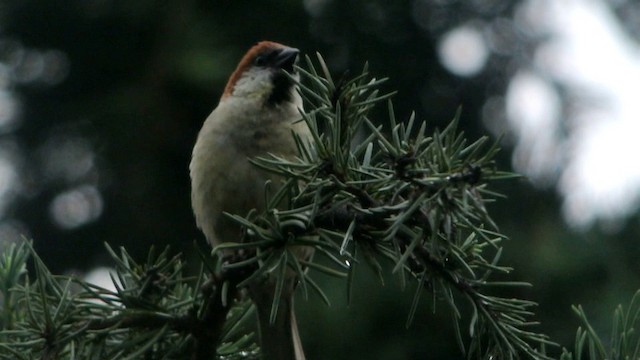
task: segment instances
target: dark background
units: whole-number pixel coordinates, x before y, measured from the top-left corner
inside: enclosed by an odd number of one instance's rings
[[[513,52],[491,55],[483,71],[470,77],[456,77],[441,66],[436,51],[438,42],[445,32],[462,23],[511,18],[522,1],[445,1],[283,0],[277,1],[24,0],[0,2],[0,95],[11,99],[16,115],[5,124],[0,121],[0,159],[8,170],[0,170],[0,245],[17,241],[19,233],[34,239],[37,251],[54,272],[86,271],[109,263],[102,243],[124,246],[142,260],[151,244],[192,254],[194,238],[202,243],[203,237],[196,229],[190,208],[188,166],[192,145],[203,120],[217,103],[225,83],[240,57],[255,42],[267,39],[298,47],[304,54],[322,53],[337,76],[349,69],[356,75],[367,60],[374,76],[391,78],[384,89],[399,91],[394,101],[398,117],[407,118],[413,109],[432,128],[445,126],[462,104],[461,125],[469,138],[490,134],[481,121],[483,106],[491,96],[504,94],[515,63],[525,61],[540,39],[523,31],[514,31],[510,41]],[[565,346],[571,346],[579,322],[570,309],[571,304],[583,304],[600,331],[608,332],[610,315],[617,303],[626,303],[640,285],[638,274],[638,216],[622,219],[614,231],[595,226],[577,231],[567,228],[559,210],[560,199],[553,187],[535,186],[525,179],[496,183],[493,188],[509,196],[489,207],[497,223],[509,237],[502,263],[516,267],[511,278],[535,284],[513,294],[539,302],[540,329]],[[347,307],[344,284],[318,276],[334,300],[328,309],[316,299],[298,301],[303,341],[310,359],[461,359],[445,304],[437,304],[435,315],[427,295],[411,328],[404,327],[413,289],[400,290],[390,278],[383,287],[362,267],[353,302]],[[511,148],[508,136],[498,162],[501,169],[511,170]],[[621,0],[611,5],[618,15],[625,12]]]

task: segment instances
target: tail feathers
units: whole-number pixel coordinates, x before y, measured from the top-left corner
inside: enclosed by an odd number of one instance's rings
[[[298,332],[293,303],[293,282],[290,287],[285,285],[278,307],[276,317],[273,323],[270,322],[271,311],[273,300],[273,291],[265,291],[265,288],[259,289],[251,289],[251,296],[256,306],[258,316],[262,356],[263,360],[306,360]]]
[[[298,330],[297,321],[296,322],[295,312],[293,308],[293,303],[291,306],[291,320],[290,318],[292,336],[294,348],[295,359],[300,360],[306,360]],[[291,296],[291,302],[293,302],[293,296]]]

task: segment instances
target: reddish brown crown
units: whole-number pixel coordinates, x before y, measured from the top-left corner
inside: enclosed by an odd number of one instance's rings
[[[249,49],[243,57],[235,70],[231,75],[225,87],[222,97],[223,98],[230,96],[236,83],[241,76],[246,70],[252,66],[254,60],[258,54],[263,53],[267,49],[281,48],[285,48],[286,46],[275,42],[269,41],[261,41]]]

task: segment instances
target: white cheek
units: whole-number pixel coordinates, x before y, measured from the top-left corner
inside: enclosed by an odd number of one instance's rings
[[[233,95],[240,96],[259,97],[268,95],[272,89],[271,73],[267,70],[261,69],[255,69],[253,68],[246,71],[238,80],[234,88]]]

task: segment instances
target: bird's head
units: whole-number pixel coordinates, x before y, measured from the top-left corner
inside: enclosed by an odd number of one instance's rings
[[[244,56],[229,79],[222,96],[221,100],[232,97],[256,98],[262,100],[269,106],[274,106],[293,101],[296,95],[294,87],[295,83],[283,72],[285,71],[295,76],[294,64],[296,63],[299,50],[277,43],[269,41],[262,41],[253,46]]]

